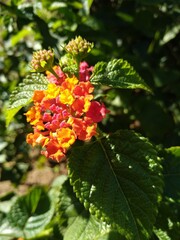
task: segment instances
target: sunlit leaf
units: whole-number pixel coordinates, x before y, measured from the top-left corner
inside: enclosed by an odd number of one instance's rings
[[[88,15],[90,13],[90,9],[93,2],[93,0],[81,0],[83,5],[84,12]]]
[[[179,240],[180,233],[180,229],[179,210],[180,202],[179,197],[177,200],[164,196],[161,202],[158,212],[158,214],[155,225],[154,230],[155,235],[159,238],[157,239],[163,240],[167,238],[169,240]]]
[[[122,130],[108,137],[81,147],[73,149],[69,161],[69,172],[70,180],[76,195],[88,210],[99,219],[111,225],[127,238],[127,240],[132,239],[140,240],[148,238],[151,233],[157,212],[158,202],[161,196],[162,188],[162,178],[160,161],[155,150],[148,140],[133,131]]]
[[[112,230],[110,225],[108,226],[105,222],[99,221],[84,208],[84,207],[79,201],[76,197],[74,192],[73,191],[72,186],[70,186],[69,181],[66,181],[63,186],[61,190],[60,197],[60,208],[59,208],[61,215],[61,219],[65,222],[67,226],[65,230],[64,236],[63,240],[91,240],[95,239],[100,240],[117,240],[121,239],[122,240],[126,240],[117,232],[116,232]]]
[[[46,77],[42,74],[38,73],[33,73],[29,75],[23,80],[23,82],[18,85],[15,90],[11,93],[9,101],[9,107],[6,111],[5,113],[6,115],[6,125],[8,126],[12,119],[15,115],[22,107],[27,105],[32,101],[32,97],[34,93],[35,90],[45,90],[47,87],[48,81]]]
[[[107,62],[109,63],[103,62],[98,62],[95,66],[93,72],[93,73],[90,79],[93,84],[100,84],[110,86],[115,88],[134,89],[139,88],[147,91],[152,92],[150,88],[128,62],[122,59],[114,59],[114,60]]]
[[[13,46],[15,46],[17,44],[29,35],[33,35],[33,32],[31,27],[29,25],[27,28],[27,26],[24,28],[11,38],[12,47]]]
[[[178,24],[172,27],[172,28],[167,31],[163,37],[164,38],[160,41],[160,45],[162,45],[166,44],[177,36],[180,32],[180,24]]]
[[[160,240],[171,240],[171,239],[167,234],[166,232],[161,230],[162,229],[155,229],[154,232],[158,238]]]
[[[26,195],[18,198],[16,201],[12,206],[8,214],[7,215],[7,219],[2,225],[0,228],[0,236],[5,236],[22,237],[28,239],[34,237],[44,229],[50,221],[53,215],[54,211],[54,205],[50,199],[48,195],[44,190],[44,189],[40,187],[37,187],[33,189]]]

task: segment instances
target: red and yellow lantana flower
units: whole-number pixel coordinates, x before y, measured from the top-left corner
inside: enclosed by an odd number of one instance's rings
[[[34,132],[27,135],[27,142],[33,146],[39,145],[42,146],[42,154],[49,158],[60,161],[65,157],[67,151],[76,140],[77,139],[85,141],[89,140],[97,134],[97,123],[101,121],[106,116],[107,110],[104,105],[97,101],[93,100],[93,94],[94,88],[89,80],[92,69],[86,62],[80,63],[79,79],[75,76],[70,77],[62,72],[59,66],[54,66],[53,71],[57,74],[55,75],[49,72],[46,72],[47,78],[49,82],[47,89],[35,91],[33,97],[33,105],[26,114],[27,120],[32,125]]]

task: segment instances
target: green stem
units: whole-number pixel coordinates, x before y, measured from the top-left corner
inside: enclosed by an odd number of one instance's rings
[[[77,56],[75,57],[74,58],[74,59],[77,65],[77,76],[76,76],[79,80],[80,78],[79,73],[80,67],[80,63],[81,59]]]
[[[51,68],[47,70],[52,73],[56,78],[60,78],[59,77],[53,69],[54,68]]]
[[[95,135],[95,136],[98,141],[102,138],[107,136],[109,134],[102,132],[104,131],[101,131],[97,126],[97,135]]]
[[[78,67],[77,65],[78,72],[77,73],[79,81],[80,79],[80,62],[77,63]]]

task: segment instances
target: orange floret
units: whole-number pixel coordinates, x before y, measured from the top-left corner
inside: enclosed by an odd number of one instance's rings
[[[74,143],[76,139],[76,135],[73,130],[72,130],[69,128],[62,128],[56,131],[57,133],[57,137],[58,143],[62,146],[60,147],[65,148],[67,149]]]

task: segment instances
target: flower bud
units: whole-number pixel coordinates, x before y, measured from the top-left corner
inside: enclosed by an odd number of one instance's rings
[[[43,49],[44,50],[40,50],[33,53],[33,55],[31,63],[31,67],[37,72],[41,72],[51,69],[53,64],[54,58],[54,53],[51,49],[47,50]]]
[[[80,59],[80,60],[88,54],[86,53],[89,53],[93,47],[94,44],[89,42],[81,37],[82,36],[79,36],[74,39],[73,39],[65,46],[65,50],[76,58]]]

